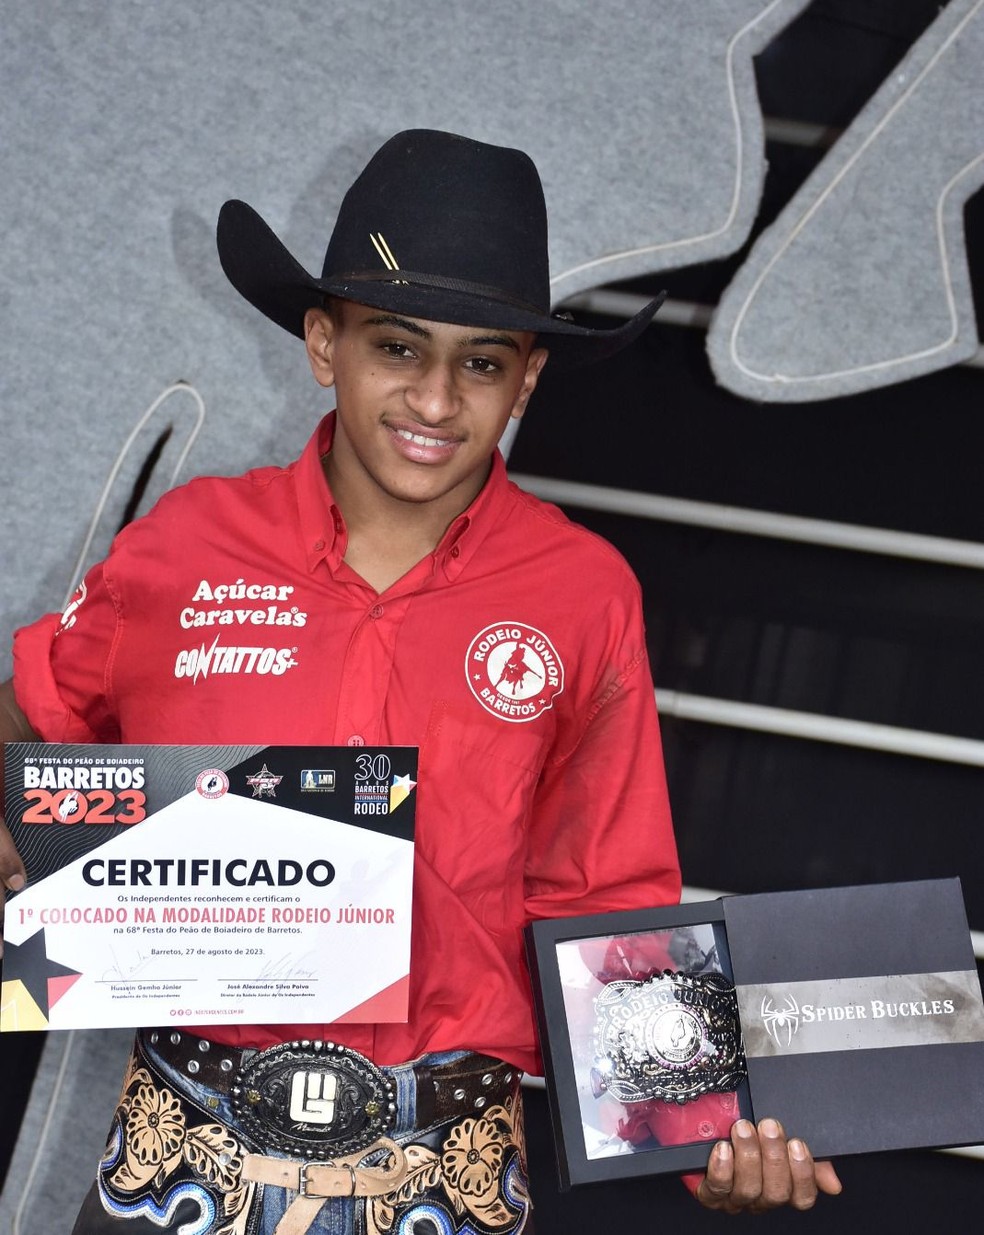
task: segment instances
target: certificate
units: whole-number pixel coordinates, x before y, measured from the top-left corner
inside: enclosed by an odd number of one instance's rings
[[[96,746],[12,743],[6,751],[6,819],[28,872],[28,886],[6,902],[0,1024],[1,1031],[137,1026],[144,1024],[395,1022],[407,1020],[417,751],[413,747]]]

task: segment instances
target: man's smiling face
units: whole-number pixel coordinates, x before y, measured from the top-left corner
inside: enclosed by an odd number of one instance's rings
[[[449,522],[469,505],[484,484],[495,448],[510,418],[521,416],[548,354],[530,333],[461,326],[409,317],[337,299],[330,310],[312,309],[305,318],[308,355],[317,381],[337,390],[337,422],[327,473],[338,498],[346,491],[364,503],[437,503]]]

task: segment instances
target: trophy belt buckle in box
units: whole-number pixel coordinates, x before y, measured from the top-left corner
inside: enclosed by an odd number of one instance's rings
[[[608,983],[596,998],[595,1057],[591,1081],[597,1097],[605,1091],[624,1103],[656,1099],[684,1104],[711,1092],[734,1091],[746,1075],[735,989],[728,979],[717,972],[694,975],[665,970],[645,980],[619,980]]]

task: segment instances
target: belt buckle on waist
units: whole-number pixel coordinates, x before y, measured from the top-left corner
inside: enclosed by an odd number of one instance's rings
[[[308,1191],[308,1171],[314,1164],[308,1160],[299,1164],[298,1185],[298,1195],[305,1198],[311,1196],[319,1199],[322,1195],[317,1192],[312,1193]],[[341,1164],[349,1171],[350,1181],[350,1195],[355,1196],[357,1191],[358,1179],[355,1169],[349,1162]]]
[[[267,1151],[278,1151],[320,1161],[352,1153],[372,1144],[393,1125],[396,1117],[395,1083],[370,1061],[354,1050],[331,1042],[296,1040],[260,1051],[240,1070],[230,1091],[232,1104],[246,1132]]]

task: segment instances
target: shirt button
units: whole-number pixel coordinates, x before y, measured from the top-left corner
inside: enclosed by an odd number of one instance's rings
[[[325,550],[325,541],[320,539],[315,541],[313,547],[315,551],[319,552]]]
[[[365,740],[361,735],[353,734],[347,739],[347,745],[351,747],[358,747],[365,746]]]
[[[377,620],[383,616],[385,611],[384,606],[380,604],[375,604],[370,610],[369,615],[372,620]]]
[[[460,549],[458,545],[454,545],[450,550],[450,555],[453,559],[457,559],[460,555]]]

